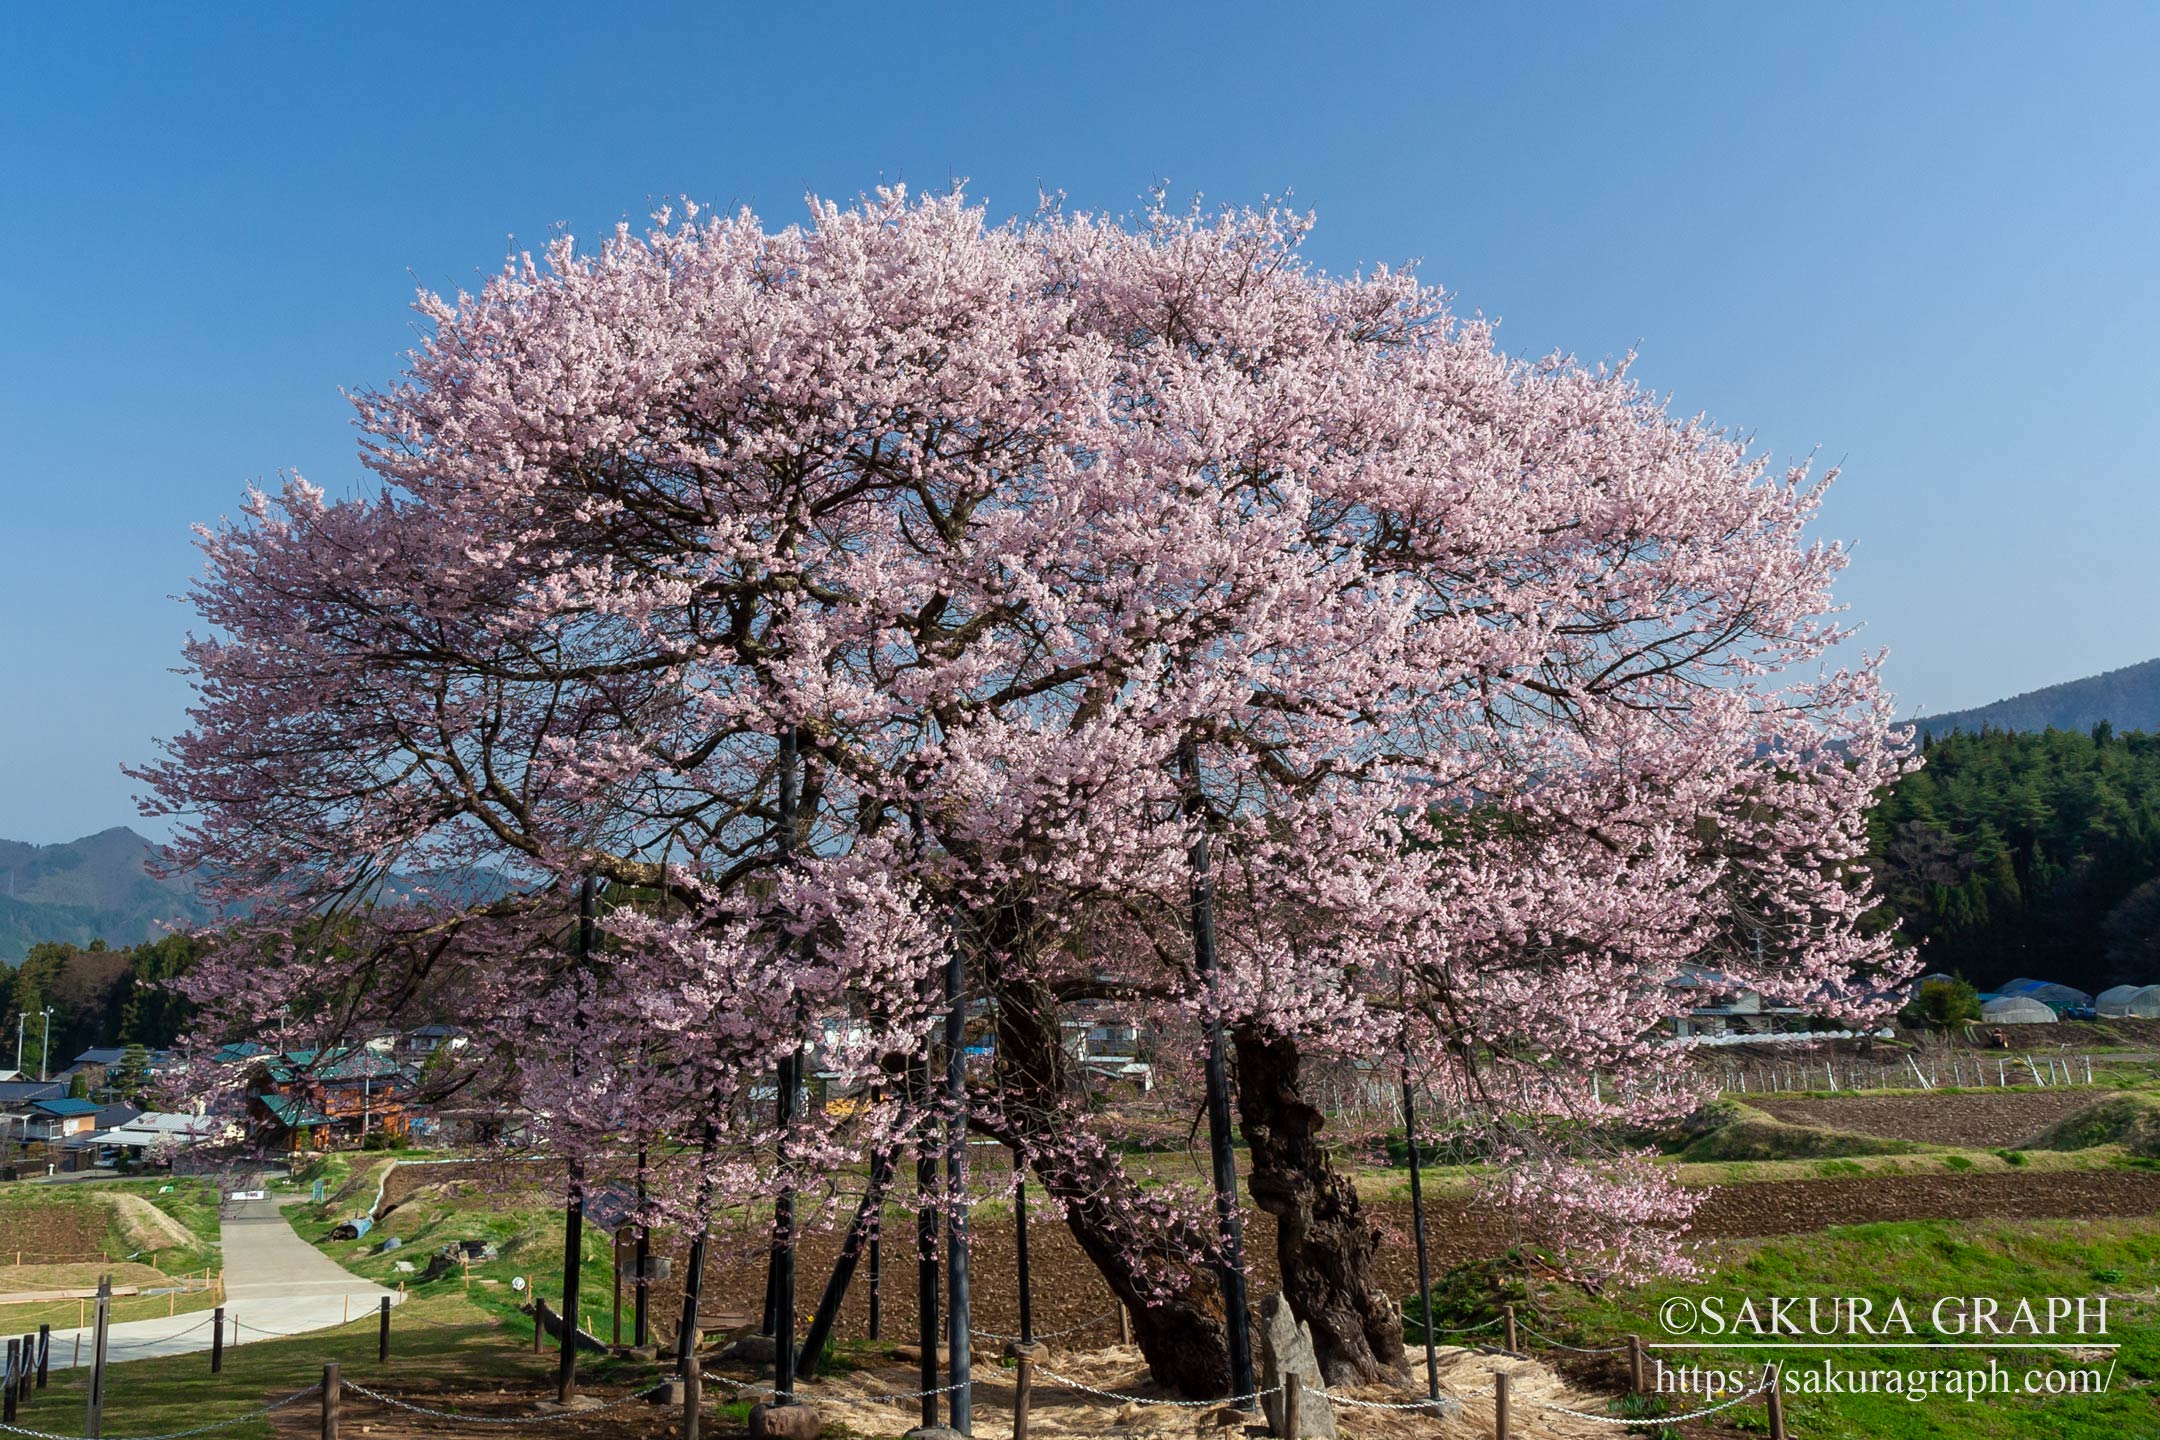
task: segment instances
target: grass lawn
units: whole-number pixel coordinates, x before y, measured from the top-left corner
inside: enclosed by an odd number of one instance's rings
[[[81,1302],[73,1299],[0,1305],[0,1336],[17,1335],[47,1323],[57,1330],[87,1323],[86,1315],[94,1310],[94,1302]],[[219,1302],[214,1287],[191,1292],[164,1295],[116,1296],[111,1303],[112,1323],[150,1319],[211,1309]],[[115,1280],[116,1285],[144,1282]]]
[[[1866,1297],[1881,1315],[1896,1297],[1912,1312],[1914,1334],[1895,1338],[1923,1341],[1960,1338],[1935,1328],[1927,1311],[1941,1297],[1994,1296],[2008,1307],[2021,1297],[2108,1297],[2108,1336],[2118,1351],[1989,1350],[1828,1350],[1806,1346],[1776,1351],[1737,1348],[1663,1353],[1668,1362],[1758,1374],[1767,1357],[1783,1360],[1789,1373],[1787,1413],[1792,1434],[1818,1440],[2139,1440],[2160,1437],[2160,1410],[2151,1387],[2160,1380],[2160,1335],[2153,1326],[2160,1287],[2160,1220],[1901,1222],[1837,1228],[1799,1238],[1722,1244],[1709,1259],[1713,1272],[1692,1281],[1660,1283],[1599,1298],[1550,1286],[1537,1292],[1538,1328],[1562,1342],[1600,1346],[1633,1331],[1646,1339],[1707,1337],[1669,1333],[1659,1323],[1666,1301],[1721,1296],[1729,1314],[1743,1297]],[[1896,1394],[1815,1395],[1800,1390],[1801,1372],[1820,1372],[1827,1359],[1839,1370],[1889,1369],[1911,1378],[1925,1371],[1985,1369],[1992,1354],[2008,1372],[2013,1392],[1970,1400],[1937,1394],[1915,1401]],[[2106,1377],[2107,1394],[2030,1396],[2023,1388],[2028,1370],[2044,1385],[2050,1372],[2097,1371]],[[1731,1413],[1737,1427],[1760,1422],[1761,1408],[1751,1403]]]
[[[289,1339],[254,1341],[226,1350],[223,1375],[211,1376],[207,1353],[114,1364],[109,1375],[104,1432],[119,1437],[166,1433],[233,1417],[320,1381],[323,1363],[339,1362],[343,1379],[399,1396],[413,1396],[436,1408],[456,1409],[459,1391],[492,1408],[551,1395],[556,1355],[532,1353],[529,1322],[522,1337],[457,1294],[410,1299],[394,1312],[390,1366],[377,1363],[376,1317],[371,1314],[352,1324]],[[22,1426],[61,1433],[81,1434],[86,1371],[55,1374],[47,1392],[34,1394],[22,1412]],[[412,1420],[430,1429],[456,1428],[449,1423],[381,1411],[374,1403],[348,1393],[342,1410],[345,1430],[356,1435],[380,1421]],[[612,1391],[649,1382],[653,1368],[587,1360],[580,1370],[584,1382]],[[313,1432],[318,1402],[312,1396],[283,1412],[285,1433]],[[274,1433],[269,1418],[257,1418],[215,1433],[231,1440],[266,1440]],[[634,1410],[640,1429],[673,1427],[673,1412]],[[747,1405],[717,1407],[721,1420],[742,1424]]]

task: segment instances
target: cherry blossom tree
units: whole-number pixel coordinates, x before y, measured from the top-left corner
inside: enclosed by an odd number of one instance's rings
[[[199,982],[236,1022],[320,1021],[441,988],[442,968],[503,1043],[548,1039],[518,1076],[567,1149],[599,1155],[635,1136],[689,1139],[691,1220],[841,1171],[850,1143],[813,1115],[778,1133],[741,1098],[818,1036],[843,1081],[893,1078],[928,1043],[924,980],[957,945],[998,1042],[969,1120],[1019,1149],[1119,1297],[1159,1378],[1202,1394],[1226,1379],[1206,1196],[1140,1185],[1077,1106],[1060,1024],[1083,1002],[1232,1031],[1253,1201],[1274,1214],[1284,1286],[1335,1380],[1398,1369],[1402,1326],[1373,1269],[1377,1235],[1323,1140],[1306,1068],[1395,1055],[1474,1124],[1499,1200],[1540,1227],[1562,1263],[1609,1274],[1673,1267],[1686,1198],[1645,1163],[1585,1138],[1686,1105],[1685,1051],[1656,1041],[1669,979],[1695,965],[1792,1003],[1863,1015],[1891,960],[1859,926],[1866,803],[1906,763],[1872,666],[1825,672],[1841,550],[1806,538],[1822,487],[1639,390],[1625,368],[1514,359],[1407,272],[1329,277],[1300,257],[1307,220],[1284,211],[1147,214],[1137,225],[1056,212],[998,227],[957,194],[918,200],[893,190],[773,233],[751,215],[671,217],[582,254],[567,237],[461,297],[421,299],[430,330],[396,386],[358,398],[374,490],[337,502],[296,479],[206,536],[193,725],[144,776],[156,811],[185,818],[175,863],[205,866],[250,916]],[[571,890],[589,875],[640,898],[611,912],[599,959],[566,966],[559,937]],[[484,867],[512,876],[517,894],[483,906],[397,878]],[[1201,975],[1190,939],[1201,838],[1224,964]],[[899,1144],[927,1109],[884,1109],[874,1143]]]

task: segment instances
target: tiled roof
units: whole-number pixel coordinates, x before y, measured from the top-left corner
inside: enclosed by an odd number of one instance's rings
[[[313,1109],[296,1097],[280,1096],[262,1096],[261,1101],[276,1120],[290,1128],[312,1127],[332,1123],[331,1117]]]

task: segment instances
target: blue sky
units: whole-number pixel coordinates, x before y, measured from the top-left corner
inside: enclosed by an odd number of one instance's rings
[[[10,660],[0,722],[0,836],[48,843],[136,819],[120,765],[184,724],[185,684],[171,672],[189,617],[173,600],[195,568],[188,525],[231,512],[246,483],[292,467],[337,490],[359,474],[342,388],[385,380],[413,337],[412,288],[466,285],[561,224],[586,237],[679,194],[793,221],[806,191],[845,196],[890,179],[939,188],[956,176],[1000,212],[1030,208],[1040,185],[1084,208],[1130,209],[1154,181],[1230,203],[1288,190],[1320,216],[1311,250],[1330,269],[1413,257],[1467,309],[1498,316],[1509,349],[1606,357],[1638,346],[1646,380],[1790,459],[1813,452],[1846,467],[1824,529],[1858,544],[1843,594],[1911,713],[1955,708],[2160,654],[2160,461],[2160,8],[2135,5],[1205,7],[1150,5],[698,6],[9,7],[0,18],[0,594]]]

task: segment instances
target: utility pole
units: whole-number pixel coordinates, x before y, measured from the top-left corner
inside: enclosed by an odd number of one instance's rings
[[[1219,1279],[1224,1305],[1233,1397],[1251,1396],[1256,1389],[1242,1255],[1242,1226],[1237,1193],[1225,1037],[1213,994],[1204,997],[1208,1008],[1205,1075],[1213,1177],[1222,1251]],[[1177,758],[1186,792],[1185,809],[1194,826],[1189,855],[1192,877],[1192,927],[1195,968],[1204,986],[1211,986],[1218,966],[1212,900],[1211,861],[1205,801],[1201,791],[1196,743],[1188,737],[1180,742]],[[1255,1402],[1246,1397],[1235,1403],[1248,1408]]]
[[[48,1006],[42,1010],[43,1028],[41,1043],[40,1072],[39,1080],[42,1084],[48,1077],[50,1038],[50,1019],[54,1007]]]
[[[582,1265],[583,1193],[583,1165],[573,1156],[568,1167],[569,1195],[565,1213],[563,1307],[557,1380],[559,1404],[569,1404],[576,1392],[576,1346],[579,1318],[579,1287]],[[594,879],[588,874],[581,883],[578,895],[577,955],[581,975],[589,966],[595,942],[597,911]]]

